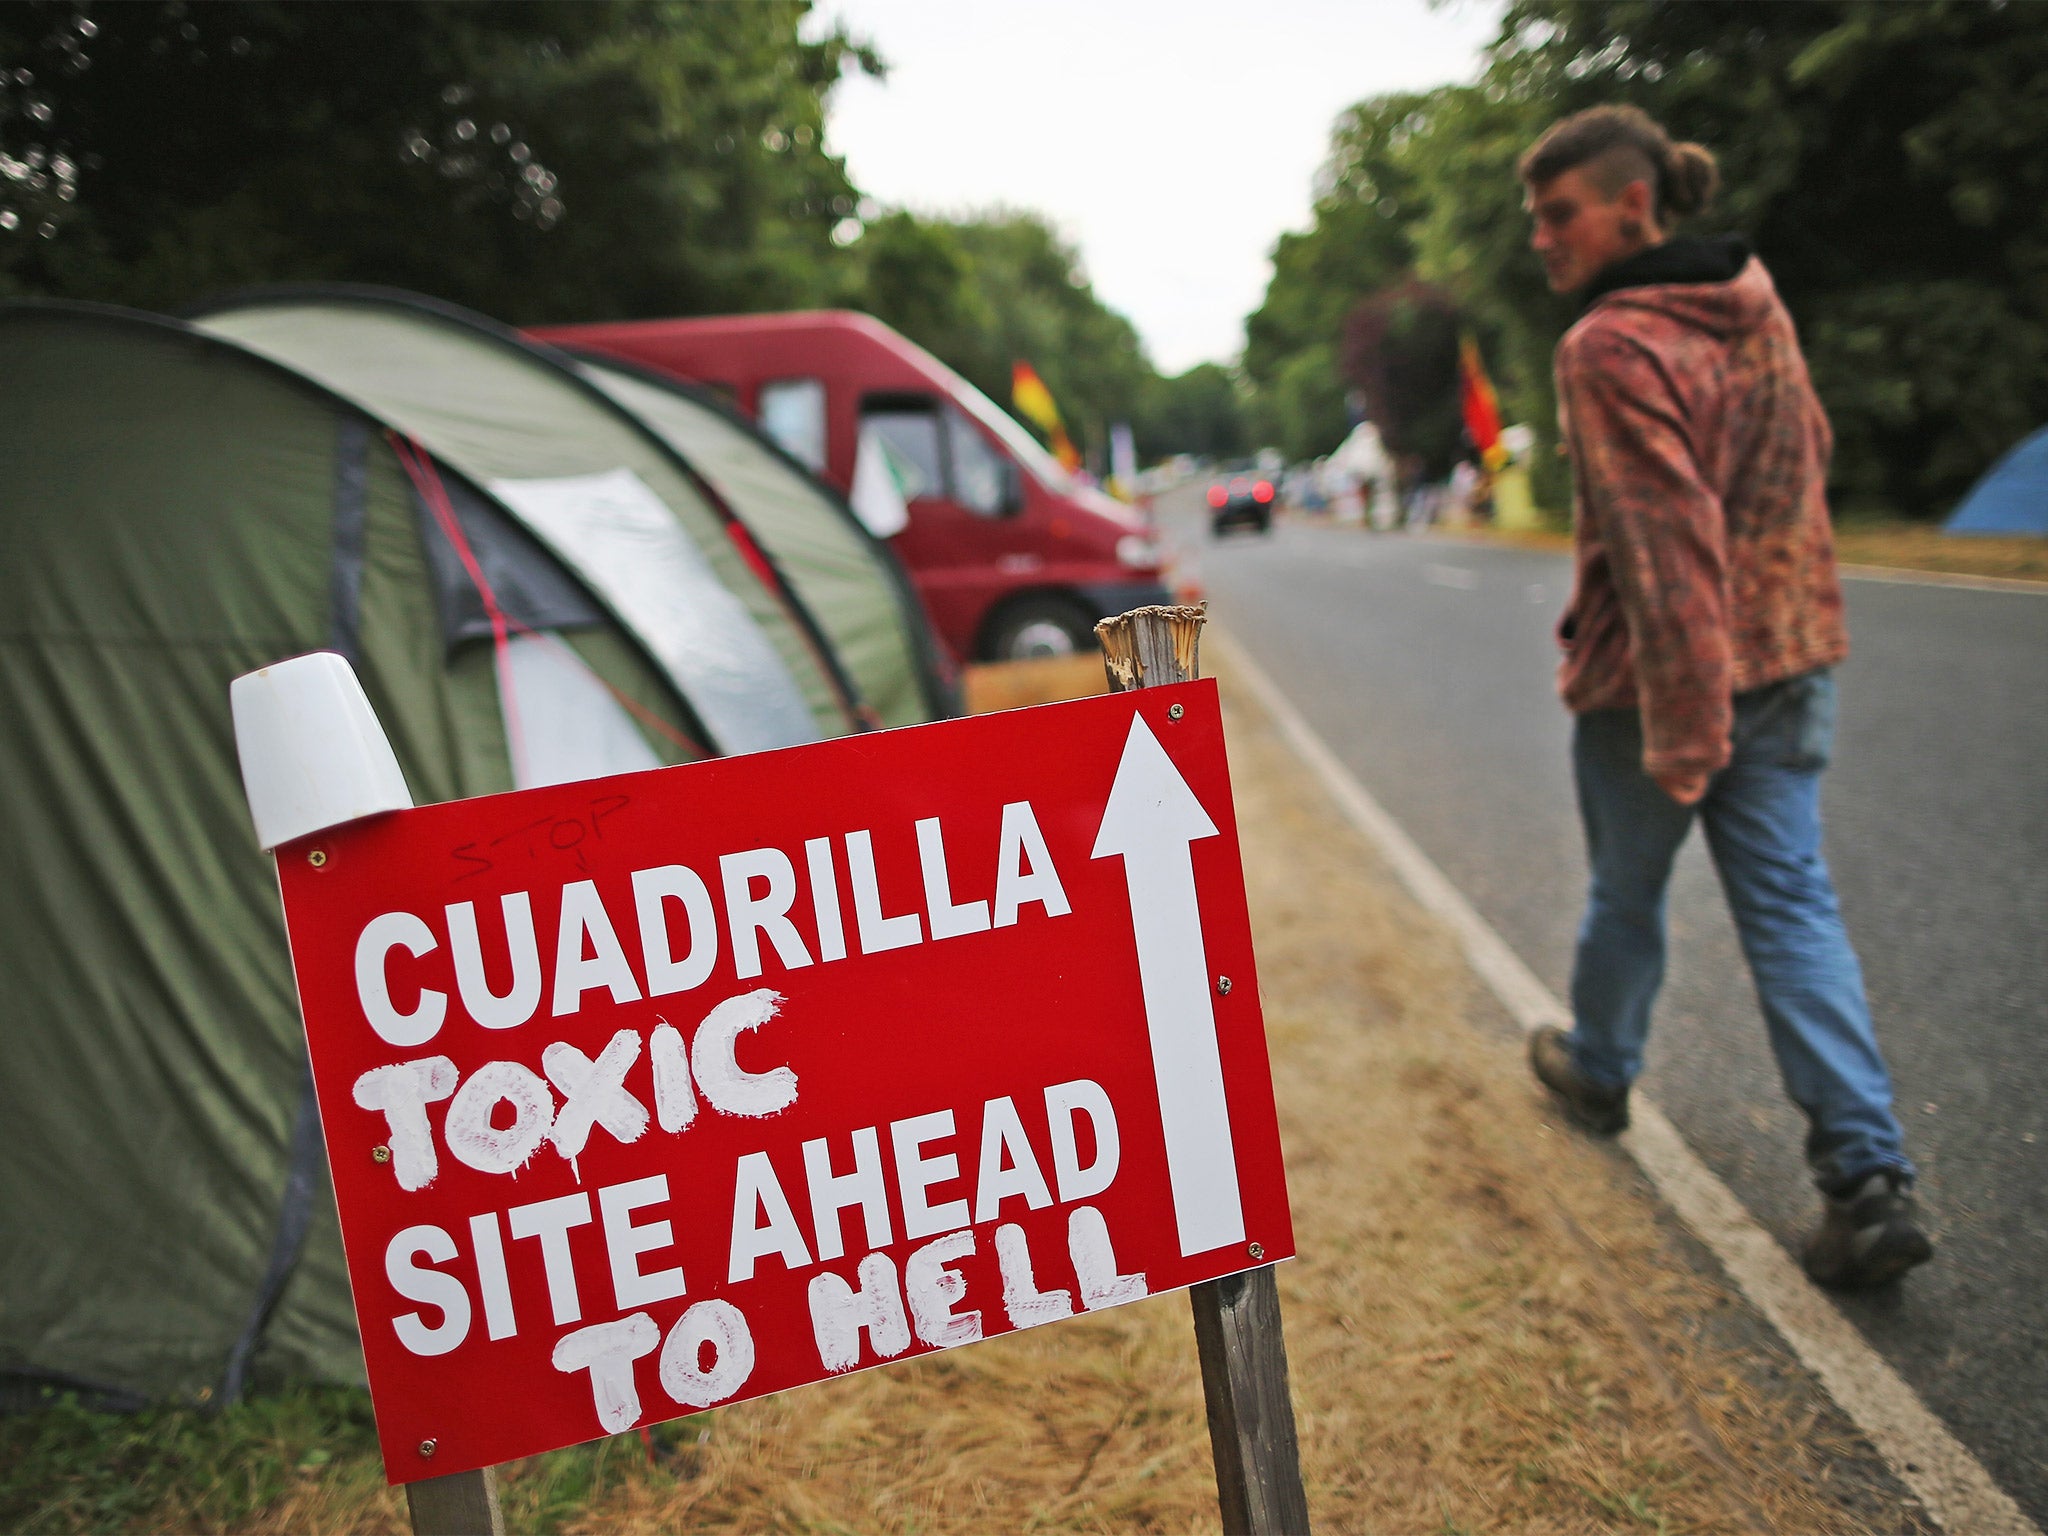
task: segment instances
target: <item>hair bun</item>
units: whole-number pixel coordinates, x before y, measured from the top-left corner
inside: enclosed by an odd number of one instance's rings
[[[1673,143],[1665,129],[1639,107],[1613,103],[1584,109],[1552,123],[1516,163],[1521,178],[1532,189],[1582,165],[1592,167],[1602,196],[1612,200],[1629,180],[1655,177],[1655,220],[1658,225],[1704,210],[1718,188],[1719,175],[1714,154],[1696,142]]]
[[[1665,199],[1672,213],[1683,217],[1702,211],[1711,201],[1719,185],[1720,177],[1715,156],[1701,144],[1689,141],[1673,144],[1665,168]]]

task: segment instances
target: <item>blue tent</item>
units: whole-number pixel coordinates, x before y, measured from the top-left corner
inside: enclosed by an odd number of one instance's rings
[[[2027,437],[1998,461],[1970,491],[1944,526],[1950,534],[2048,535],[2048,426]]]

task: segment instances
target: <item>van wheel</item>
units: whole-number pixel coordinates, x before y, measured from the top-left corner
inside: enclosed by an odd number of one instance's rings
[[[1092,619],[1071,601],[1055,597],[1034,597],[1013,604],[998,617],[990,631],[986,649],[990,660],[1008,661],[1070,655],[1093,650],[1096,644]]]

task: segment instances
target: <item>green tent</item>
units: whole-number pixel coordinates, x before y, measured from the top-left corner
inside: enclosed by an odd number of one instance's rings
[[[864,526],[844,499],[710,391],[613,359],[578,353],[575,364],[585,377],[663,436],[776,561],[819,622],[882,725],[894,727],[957,712],[942,658],[918,597],[892,550]]]
[[[431,802],[852,730],[860,710],[837,659],[765,566],[749,560],[667,447],[554,365],[416,376],[413,390],[341,392],[220,333],[91,305],[0,305],[0,374],[14,383],[0,418],[0,783],[0,842],[12,855],[0,964],[10,983],[0,1109],[0,1378],[71,1383],[113,1403],[234,1393],[248,1374],[360,1379],[360,1357],[310,1098],[274,878],[250,828],[237,771],[226,686],[232,677],[283,657],[329,647],[353,660],[417,799]],[[360,355],[374,358],[392,342],[365,323]]]
[[[838,734],[866,723],[910,724],[942,712],[921,610],[891,575],[890,557],[871,540],[857,541],[828,501],[801,503],[759,471],[735,480],[736,445],[722,444],[717,475],[680,450],[685,440],[701,450],[713,440],[690,403],[613,374],[601,383],[558,353],[467,311],[395,290],[333,285],[260,289],[202,310],[193,323],[279,360],[396,423],[438,455],[486,483],[551,543],[571,520],[585,537],[595,531],[589,509],[563,505],[562,498],[595,489],[610,497],[601,515],[615,518],[620,482],[650,508],[664,506],[689,532],[709,574],[744,600],[752,623],[769,639],[822,734]],[[759,717],[774,684],[759,671],[699,680],[693,694],[704,708],[727,696],[748,717]],[[627,576],[650,576],[625,543]],[[736,751],[773,743],[750,737],[725,743]],[[578,570],[601,583],[604,573],[583,561]],[[716,627],[730,635],[736,616],[726,615]],[[717,477],[740,493],[721,495]]]

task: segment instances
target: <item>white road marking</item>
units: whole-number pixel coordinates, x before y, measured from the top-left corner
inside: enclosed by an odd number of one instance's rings
[[[1620,1140],[1685,1225],[1703,1242],[1831,1396],[1878,1449],[1894,1473],[1944,1529],[1970,1536],[2041,1536],[2040,1532],[1906,1382],[1803,1273],[1717,1176],[1703,1164],[1658,1107],[1640,1092],[1631,1098],[1633,1126]],[[1319,737],[1240,644],[1212,629],[1208,643],[1223,650],[1231,678],[1255,698],[1350,822],[1378,848],[1417,902],[1447,924],[1460,941],[1469,965],[1525,1030],[1549,1023],[1570,1027],[1570,1013]]]
[[[1478,574],[1468,568],[1432,563],[1424,566],[1425,579],[1431,584],[1463,591],[1471,591],[1478,587]]]

